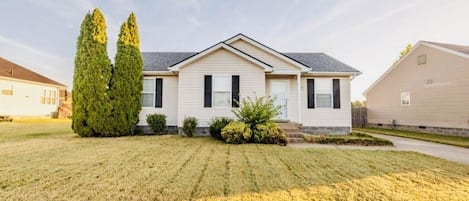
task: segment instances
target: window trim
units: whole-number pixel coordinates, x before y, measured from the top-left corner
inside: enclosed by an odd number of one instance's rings
[[[411,93],[409,92],[401,92],[400,101],[400,105],[403,106],[410,106],[411,104]],[[403,104],[403,97],[406,93],[408,97],[408,104]]]
[[[226,74],[213,74],[212,77],[212,87],[211,85],[212,91],[212,108],[231,108],[232,106],[232,75]],[[228,93],[230,98],[229,99],[229,104],[225,106],[217,106],[215,100],[215,93],[218,92],[214,89],[215,79],[217,78],[221,78],[219,77],[224,77],[229,79],[229,90],[227,91],[222,91]]]
[[[155,95],[156,91],[155,93],[156,87],[156,77],[146,78],[144,76],[144,81],[142,82],[145,82],[145,80],[152,80],[154,84],[153,91],[151,92],[146,92],[144,91],[144,87],[142,87],[141,95],[142,97],[142,101],[143,99],[143,94],[152,94],[153,100],[152,105],[150,106],[143,106],[143,105],[142,103],[142,108],[146,108],[150,109],[151,108],[155,108],[155,104],[156,100]]]
[[[315,105],[315,109],[334,109],[333,106],[333,83],[332,78],[315,78],[314,91],[315,89],[314,95]],[[319,107],[318,104],[317,94],[321,94],[319,93],[318,92],[318,88],[319,84],[318,84],[317,80],[328,80],[330,85],[330,103],[330,107]]]

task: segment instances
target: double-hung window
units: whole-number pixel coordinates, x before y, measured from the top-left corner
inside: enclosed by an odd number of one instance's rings
[[[155,89],[155,79],[144,79],[143,82],[142,101],[142,107],[154,107]]]
[[[231,80],[231,76],[213,76],[213,82],[212,86],[213,90],[213,106],[218,107],[231,107],[231,91],[232,87],[231,86],[232,82]]]
[[[332,93],[333,95],[332,88],[332,83],[331,79],[317,79],[315,80],[316,102],[316,107],[319,108],[332,108]]]

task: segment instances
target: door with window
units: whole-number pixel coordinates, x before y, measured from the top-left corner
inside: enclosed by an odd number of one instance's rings
[[[273,99],[274,101],[274,105],[279,106],[281,106],[281,113],[275,118],[280,119],[288,119],[288,80],[273,80],[271,81],[270,90],[270,95]]]

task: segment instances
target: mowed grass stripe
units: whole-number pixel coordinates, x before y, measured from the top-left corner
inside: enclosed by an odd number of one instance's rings
[[[226,146],[217,142],[215,142],[211,151],[210,155],[210,160],[207,164],[205,172],[201,178],[196,190],[193,195],[192,199],[207,197],[223,197],[225,192],[225,185],[228,181],[227,175],[225,175],[226,171],[226,167],[227,157],[227,152],[229,152],[230,146]]]
[[[230,159],[229,166],[229,195],[234,195],[239,194],[245,192],[251,192],[255,191],[254,183],[253,185],[251,175],[249,172],[248,165],[244,155],[244,149],[246,149],[251,145],[228,145],[231,147],[230,152],[229,161]]]

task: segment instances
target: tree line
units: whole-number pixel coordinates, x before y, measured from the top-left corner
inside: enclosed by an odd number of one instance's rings
[[[122,23],[117,43],[117,52],[114,59],[113,65],[107,54],[107,44],[106,23],[103,13],[98,9],[94,9],[91,13],[87,13],[82,22],[77,44],[73,82],[73,113],[72,128],[74,132],[83,137],[108,137],[128,135],[134,134],[134,129],[139,120],[139,113],[141,109],[141,93],[143,85],[143,78],[142,71],[143,63],[139,47],[140,43],[136,18],[135,14],[131,13],[126,21]]]

